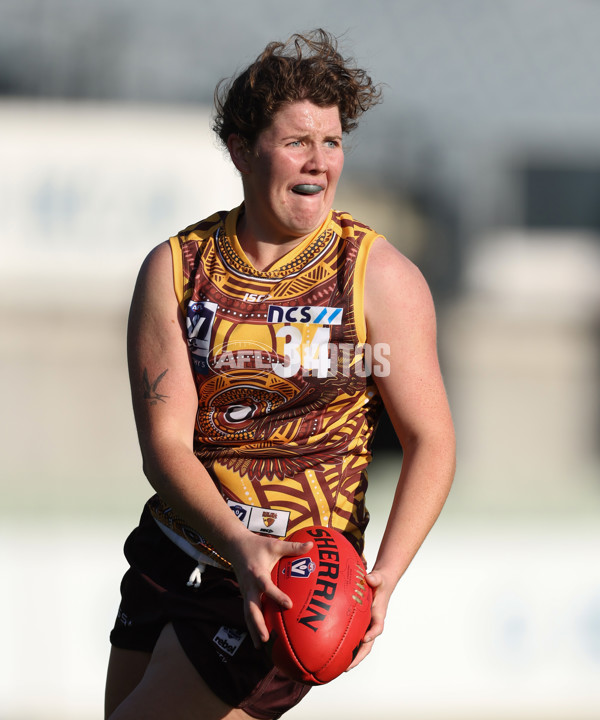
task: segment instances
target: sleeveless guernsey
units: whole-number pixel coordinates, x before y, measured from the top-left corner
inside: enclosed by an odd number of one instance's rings
[[[369,367],[371,353],[366,338],[363,304],[364,275],[368,251],[378,234],[345,213],[331,211],[324,225],[265,272],[256,270],[247,259],[236,236],[236,224],[243,205],[230,212],[219,212],[171,238],[175,289],[185,321],[198,398],[198,408],[194,436],[194,450],[234,513],[252,531],[281,538],[307,525],[327,525],[344,532],[360,553],[363,548],[363,536],[368,520],[365,499],[371,440],[379,416],[380,400]],[[185,551],[202,561],[226,567],[230,565],[156,495],[148,501],[151,512],[163,530]]]

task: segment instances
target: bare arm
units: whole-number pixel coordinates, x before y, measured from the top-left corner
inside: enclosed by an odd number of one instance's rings
[[[354,665],[361,661],[370,650],[372,641],[382,632],[390,596],[435,522],[445,502],[453,479],[455,467],[455,442],[453,425],[438,362],[435,313],[432,298],[424,278],[416,267],[381,237],[375,242],[368,259],[365,292],[365,307],[369,344],[388,343],[390,371],[387,376],[375,379],[403,449],[402,467],[392,506],[377,557],[368,579],[374,590],[372,621]]]
[[[244,597],[246,618],[255,645],[268,639],[260,604],[260,595],[264,592],[285,607],[290,599],[271,582],[270,571],[281,555],[298,554],[307,549],[301,544],[276,542],[250,533],[229,508],[208,473],[193,453],[193,435],[198,402],[187,346],[184,323],[173,288],[171,250],[166,242],[152,251],[142,266],[133,296],[128,327],[128,357],[133,406],[146,477],[158,494],[232,563]]]

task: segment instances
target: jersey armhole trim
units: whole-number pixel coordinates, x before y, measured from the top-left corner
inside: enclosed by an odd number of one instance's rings
[[[174,236],[169,239],[171,249],[173,269],[173,279],[174,289],[178,303],[182,312],[185,313],[184,302],[183,275],[182,255],[180,242],[178,237]]]
[[[376,239],[382,236],[374,231],[364,238],[359,248],[356,260],[353,299],[355,323],[356,330],[359,343],[367,343],[367,330],[364,306],[364,297],[366,270],[368,255],[373,244]]]

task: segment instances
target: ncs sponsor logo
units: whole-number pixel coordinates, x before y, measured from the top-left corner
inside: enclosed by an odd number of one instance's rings
[[[327,325],[338,325],[342,324],[343,308],[315,306],[297,306],[287,307],[274,305],[270,305],[268,310],[267,323],[293,323]]]

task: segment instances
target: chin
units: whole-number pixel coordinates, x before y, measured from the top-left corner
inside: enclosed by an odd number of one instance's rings
[[[290,223],[290,229],[293,229],[298,237],[303,237],[313,232],[320,227],[329,214],[330,208],[326,208],[317,213],[315,212],[297,218]]]

